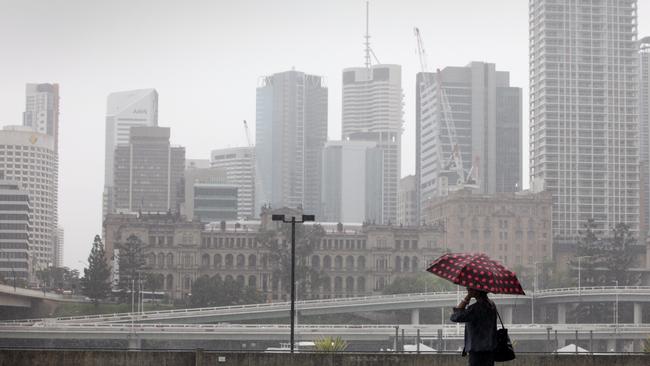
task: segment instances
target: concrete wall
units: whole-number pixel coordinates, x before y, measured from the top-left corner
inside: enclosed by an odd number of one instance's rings
[[[77,366],[103,365],[122,366],[141,366],[146,365],[169,366],[205,366],[209,365],[240,366],[258,365],[271,366],[458,366],[467,365],[467,358],[463,358],[459,355],[369,354],[326,354],[306,353],[292,355],[275,353],[235,353],[171,352],[131,351],[80,351],[0,350],[0,366],[40,366],[44,365]],[[521,355],[514,361],[503,365],[511,366],[544,366],[548,365],[559,366],[628,366],[646,366],[650,364],[650,354],[638,355],[600,355],[596,356],[554,355]]]

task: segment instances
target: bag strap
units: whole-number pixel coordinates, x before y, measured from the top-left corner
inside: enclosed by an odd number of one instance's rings
[[[503,323],[499,313],[498,310],[498,308],[497,310],[495,305],[495,309],[500,323],[501,323],[502,329],[506,329]]]

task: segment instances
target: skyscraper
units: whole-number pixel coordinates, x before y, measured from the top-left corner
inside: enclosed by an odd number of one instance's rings
[[[129,144],[119,144],[115,150],[114,165],[114,174],[115,210],[121,212],[180,212],[180,204],[184,202],[183,180],[185,161],[185,148],[170,146],[170,129],[162,127],[131,127],[129,140]]]
[[[553,234],[557,241],[575,238],[586,221],[593,218],[599,230],[607,230],[618,223],[627,223],[635,234],[639,228],[639,164],[637,3],[633,0],[591,0],[578,3],[546,0],[531,0],[529,4],[530,51],[530,176],[533,189],[550,191],[553,196]]]
[[[237,217],[241,219],[251,219],[256,217],[255,213],[256,209],[255,205],[255,171],[254,148],[250,147],[234,147],[236,148],[217,149],[211,151],[210,166],[214,168],[220,168],[226,171],[226,183],[235,185],[237,187],[238,203]]]
[[[521,190],[522,166],[521,134],[522,130],[522,89],[509,86],[509,72],[497,71],[493,63],[473,62],[464,67],[447,67],[435,73],[419,73],[416,79],[421,82],[415,109],[420,111],[417,135],[420,145],[417,152],[421,207],[430,198],[447,195],[449,188],[470,174],[478,187],[478,192],[486,194],[513,192]],[[465,177],[458,177],[458,173],[449,167],[454,144],[457,144],[462,159]],[[450,110],[446,118],[442,108],[440,82],[447,99]]]
[[[650,229],[650,37],[645,37],[640,41],[639,58],[639,64],[640,68],[639,73],[640,77],[639,82],[639,108],[640,142],[639,146],[640,150],[640,179],[641,183],[640,198],[640,232],[641,236],[647,236]]]
[[[397,196],[399,180],[401,176],[401,144],[403,105],[403,98],[401,84],[401,67],[396,65],[379,64],[365,67],[347,68],[343,70],[342,129],[342,140],[363,140],[375,142],[382,153],[383,168],[382,166],[381,194],[375,198],[382,208],[382,223],[396,222],[397,216]]]
[[[58,172],[59,168],[58,149],[59,125],[59,84],[54,84],[42,83],[40,84],[26,84],[26,103],[25,110],[23,114],[23,126],[27,129],[51,137],[53,144],[51,148],[53,152],[52,162],[53,175],[56,180],[51,187],[52,201],[51,213],[53,217],[49,219],[50,223],[55,226],[50,230],[53,230],[49,237],[52,242],[48,245],[51,251],[47,260],[40,262],[40,266],[49,265],[56,265],[61,264],[63,251],[62,244],[57,241],[56,229],[58,222]],[[32,195],[31,199],[36,199]]]
[[[58,222],[57,208],[58,194],[58,156],[54,148],[54,137],[36,132],[29,127],[19,126],[6,126],[0,133],[0,170],[3,175],[2,179],[19,182],[22,190],[28,193],[31,209],[29,213],[30,225],[29,224],[30,242],[29,248],[30,266],[32,272],[55,264],[54,249],[56,241]]]
[[[398,196],[398,205],[397,224],[408,226],[417,226],[418,224],[416,211],[418,206],[417,203],[419,199],[417,195],[416,184],[416,180],[414,175],[409,175],[404,177],[400,180]]]
[[[113,190],[114,172],[114,156],[117,145],[122,144],[129,144],[130,128],[136,126],[158,126],[158,92],[154,89],[140,89],[113,93],[108,96],[107,104],[106,123],[105,162],[105,178],[103,198],[103,214],[114,212],[114,194]]]
[[[23,125],[30,128],[34,131],[54,137],[54,148],[58,153],[59,116],[59,84],[26,84],[26,107],[23,116]]]
[[[287,71],[263,78],[261,86],[257,88],[256,139],[255,153],[260,191],[255,193],[258,209],[262,204],[269,203],[274,207],[294,207],[302,206],[305,213],[318,213],[321,191],[321,177],[322,149],[327,138],[327,89],[324,85],[320,76],[309,75],[298,71]]]

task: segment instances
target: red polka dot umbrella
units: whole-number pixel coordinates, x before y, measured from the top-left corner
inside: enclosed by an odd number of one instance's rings
[[[486,255],[482,253],[450,253],[444,255],[433,261],[427,269],[427,271],[461,286],[467,287],[487,292],[503,294],[523,295],[525,294],[515,273],[509,270],[500,263],[490,258]]]

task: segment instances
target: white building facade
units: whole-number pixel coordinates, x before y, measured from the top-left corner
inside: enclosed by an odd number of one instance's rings
[[[255,196],[255,167],[254,148],[250,147],[234,147],[236,148],[216,149],[211,151],[210,160],[210,166],[213,168],[220,168],[225,171],[226,177],[226,183],[231,184],[237,187],[237,217],[240,219],[250,219],[256,217]]]
[[[327,138],[327,90],[321,77],[297,71],[287,71],[263,78],[261,86],[257,88],[255,164],[257,163],[256,176],[260,189],[256,192],[257,210],[264,204],[269,204],[275,207],[302,207],[306,213],[318,213],[321,193],[321,175],[322,150]]]
[[[529,2],[530,26],[530,129],[530,168],[531,186],[535,191],[547,190],[553,194],[553,235],[556,240],[575,240],[587,219],[594,219],[599,230],[606,231],[618,223],[627,223],[635,234],[639,229],[639,154],[637,0],[598,0],[582,1],[578,4],[552,0],[533,0]]]
[[[4,179],[20,183],[22,189],[28,193],[31,209],[29,216],[30,222],[30,245],[29,252],[32,275],[35,271],[55,265],[54,246],[56,241],[58,222],[57,208],[58,194],[58,166],[57,155],[54,149],[54,137],[35,132],[26,127],[19,126],[15,127],[7,127],[0,131],[0,170],[4,175]]]
[[[640,198],[640,203],[641,207],[640,214],[640,233],[647,236],[650,229],[650,37],[646,37],[640,40],[639,59],[639,64],[640,68],[639,73],[640,77],[639,82],[639,108],[640,142],[639,146],[640,150],[640,179],[641,183]]]
[[[382,162],[382,151],[378,148],[376,143],[371,141],[327,141],[323,154],[322,210],[319,221],[348,223],[381,222],[381,208],[380,201],[375,198],[381,194]]]
[[[418,199],[416,187],[416,177],[413,175],[404,176],[400,181],[398,195],[398,201],[397,224],[408,226],[415,226],[419,225],[418,220]]]
[[[58,151],[59,117],[59,84],[33,84],[31,83],[26,85],[26,107],[23,116],[23,125],[39,133],[48,135],[54,137],[55,146],[55,150]]]
[[[401,84],[401,66],[397,65],[380,64],[367,67],[347,68],[343,70],[342,121],[342,140],[362,140],[375,142],[382,152],[383,168],[382,166],[381,194],[374,199],[382,206],[382,224],[393,223],[397,220],[397,195],[399,180],[401,176],[401,140],[403,120],[403,96]]]

